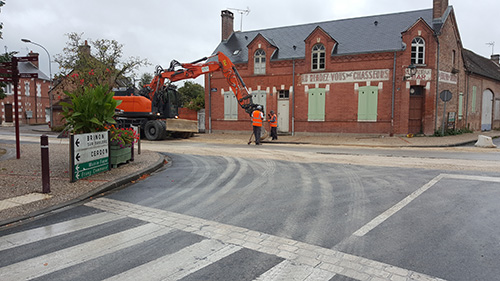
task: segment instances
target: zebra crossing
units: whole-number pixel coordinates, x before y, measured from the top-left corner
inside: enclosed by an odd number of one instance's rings
[[[335,276],[361,280],[443,280],[379,262],[306,243],[226,224],[107,198],[99,198],[85,204],[85,208],[93,208],[96,212],[85,216],[6,235],[0,237],[0,280],[181,280],[334,280]],[[35,251],[31,255],[30,250],[60,239],[71,240],[71,236],[77,234],[89,237],[87,242],[55,248],[48,247],[45,251]],[[95,236],[98,228],[107,226],[117,231]],[[122,229],[116,228],[125,220],[134,221],[128,228]],[[12,257],[22,251],[22,257]],[[235,260],[244,261],[237,264]]]

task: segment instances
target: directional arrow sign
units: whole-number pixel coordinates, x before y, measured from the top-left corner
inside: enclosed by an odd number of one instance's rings
[[[109,170],[109,155],[108,132],[106,131],[92,133],[80,134],[72,136],[73,159],[71,168],[72,172],[72,181],[76,181],[76,180]]]

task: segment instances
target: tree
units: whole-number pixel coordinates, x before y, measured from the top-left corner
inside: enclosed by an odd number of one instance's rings
[[[109,90],[119,83],[123,86],[133,86],[133,79],[130,78],[139,67],[149,65],[147,59],[141,59],[138,57],[130,57],[124,60],[123,57],[123,45],[114,40],[104,39],[93,40],[82,40],[83,33],[79,34],[74,32],[67,34],[68,40],[62,54],[58,54],[54,59],[60,66],[62,76],[74,75],[77,74],[81,85],[79,88],[82,92],[84,87],[92,87],[98,85],[107,85]],[[91,41],[89,46],[88,41]]]
[[[203,86],[199,85],[199,84],[187,81],[183,86],[178,89],[180,95],[181,103],[184,107],[198,111],[199,110],[205,107],[205,103],[204,90]]]
[[[139,84],[139,88],[141,89],[146,85],[150,84],[153,79],[153,75],[149,73],[143,73],[140,79]]]

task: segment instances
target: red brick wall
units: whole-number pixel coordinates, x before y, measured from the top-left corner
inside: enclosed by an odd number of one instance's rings
[[[18,104],[19,120],[20,124],[42,124],[46,123],[46,108],[50,108],[50,103],[48,93],[50,82],[41,79],[29,78],[21,78],[19,82],[18,93]],[[1,101],[2,109],[5,109],[5,104],[12,104],[13,118],[15,118],[14,107],[14,94],[8,96]],[[29,83],[29,95],[26,97],[25,83]],[[28,119],[26,115],[27,110],[32,112],[32,118]],[[37,96],[37,85],[40,85],[41,96]],[[3,110],[1,120],[5,121],[5,113]],[[15,92],[13,88],[12,93]]]
[[[277,91],[282,88],[286,89],[295,86],[295,119],[294,128],[296,132],[395,134],[404,135],[408,133],[409,120],[410,86],[421,86],[425,88],[424,105],[422,116],[422,129],[425,135],[430,135],[441,128],[444,104],[439,98],[439,93],[444,90],[452,91],[453,97],[446,105],[446,112],[456,112],[457,119],[456,128],[463,128],[469,125],[474,129],[480,128],[480,117],[471,116],[467,119],[458,120],[458,93],[467,93],[466,76],[461,55],[462,47],[455,18],[452,12],[442,28],[438,43],[431,28],[422,20],[417,22],[401,36],[406,47],[405,51],[338,56],[330,56],[335,45],[334,39],[320,29],[316,29],[305,41],[305,52],[302,59],[283,61],[273,61],[269,58],[276,48],[259,35],[248,45],[249,51],[248,64],[235,65],[249,89],[255,90],[259,89],[267,91],[267,100],[266,113],[277,108]],[[358,92],[355,87],[367,86],[368,82],[318,84],[318,88],[327,88],[325,103],[325,121],[308,121],[308,97],[307,88],[316,88],[314,84],[301,84],[301,74],[314,73],[311,69],[311,49],[318,41],[326,46],[326,70],[317,73],[380,69],[390,69],[389,79],[382,81],[371,81],[370,86],[379,86],[377,122],[357,122],[358,100]],[[225,121],[223,91],[228,91],[229,87],[220,73],[212,73],[211,84],[205,79],[207,112],[206,127],[209,128],[210,101],[212,106],[211,112],[212,130],[250,130],[251,126],[250,118],[240,107],[237,121]],[[425,65],[419,65],[417,68],[431,70],[430,79],[404,79],[405,71],[411,62],[411,41],[418,36],[425,40]],[[253,75],[253,55],[258,48],[262,48],[266,53],[266,75]],[[436,87],[439,47],[439,69],[444,72],[457,74],[456,84],[442,82]],[[486,87],[491,88],[494,93],[498,93],[498,83],[491,82],[491,85],[478,87],[478,99]],[[289,127],[292,131],[292,91],[290,94]],[[394,120],[391,120],[393,91],[394,82]],[[295,62],[295,84],[293,85],[292,68]],[[217,88],[217,92],[208,93],[209,88]],[[455,49],[455,63],[451,60]],[[500,120],[493,125],[500,126]],[[396,60],[396,67],[394,70],[394,60]],[[395,71],[395,80],[392,79]]]

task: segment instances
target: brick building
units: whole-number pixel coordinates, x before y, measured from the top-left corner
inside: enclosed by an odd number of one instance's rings
[[[229,11],[222,11],[222,40],[215,50],[223,52],[232,60],[253,96],[253,102],[264,105],[265,111],[274,110],[278,115],[279,132],[314,133],[415,134],[421,133],[429,135],[443,127],[466,128],[487,130],[500,126],[500,87],[500,80],[498,76],[498,57],[496,63],[463,49],[453,7],[448,5],[448,0],[433,0],[433,7],[429,9],[260,30],[240,32],[233,32],[234,15]],[[250,129],[250,117],[240,108],[221,73],[213,73],[205,77],[206,93],[206,127],[213,131]],[[480,67],[472,69],[472,61],[488,61],[490,72],[486,73]],[[491,105],[483,106],[483,102],[489,100]],[[441,98],[452,97],[445,103]]]
[[[50,88],[50,78],[39,69],[38,53],[34,53],[30,52],[29,56],[35,56],[38,60],[30,62],[18,62],[18,69],[20,73],[34,73],[38,74],[38,78],[20,78],[18,88],[18,108],[19,116],[18,116],[20,124],[42,124],[50,122],[50,101],[48,93]],[[14,90],[12,85],[8,84],[4,89],[7,97],[1,100],[0,99],[1,111],[0,120],[2,125],[13,125],[15,113],[14,102]]]

